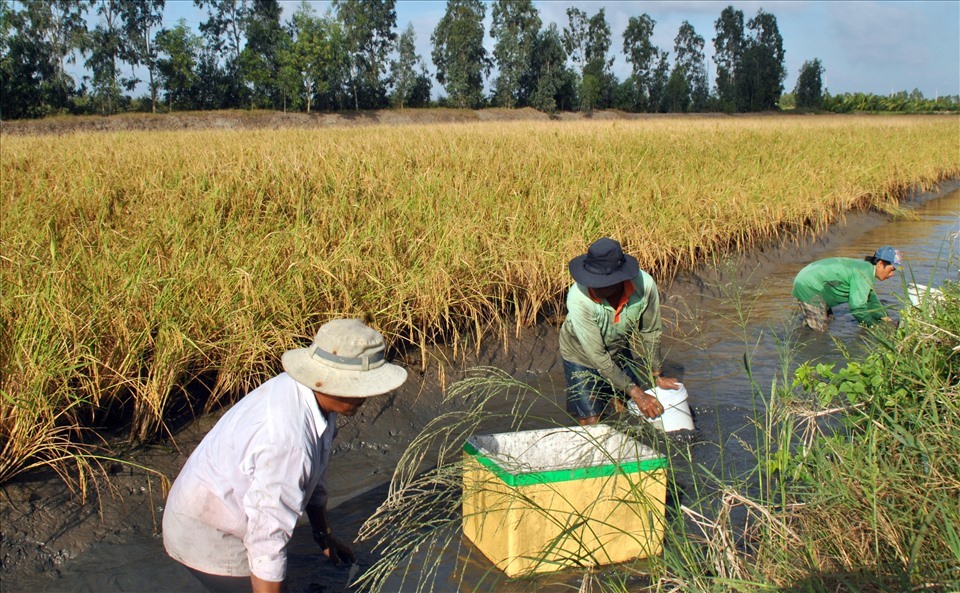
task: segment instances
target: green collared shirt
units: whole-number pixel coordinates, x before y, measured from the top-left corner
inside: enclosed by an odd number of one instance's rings
[[[605,300],[593,297],[588,288],[576,283],[569,289],[566,302],[567,315],[560,331],[559,344],[561,357],[570,362],[596,370],[616,388],[627,392],[634,383],[621,367],[623,357],[630,351],[637,361],[645,360],[654,371],[660,368],[660,344],[662,333],[658,290],[651,276],[642,270],[637,277],[626,283],[622,302],[612,304]]]
[[[792,295],[800,301],[809,304],[832,307],[845,303],[849,304],[850,312],[858,322],[867,325],[872,325],[880,321],[886,314],[874,290],[875,266],[868,261],[839,257],[819,260],[807,265],[797,275],[794,281]]]

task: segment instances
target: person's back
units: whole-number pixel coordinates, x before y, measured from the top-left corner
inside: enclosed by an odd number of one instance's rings
[[[821,302],[828,307],[832,307],[850,302],[853,309],[853,303],[861,305],[866,303],[874,285],[874,266],[867,261],[841,257],[817,260],[803,268],[797,275],[794,282],[792,295],[800,301],[811,304]]]
[[[284,580],[285,543],[275,532],[292,531],[307,499],[316,498],[317,504],[326,504],[326,492],[319,481],[327,465],[335,432],[336,414],[324,415],[317,406],[312,392],[282,372],[242,398],[222,417],[189,458],[169,493],[164,518],[164,543],[169,555],[189,567],[204,573],[231,576],[248,576],[251,568],[275,581]],[[288,480],[293,486],[277,487]]]
[[[840,257],[823,259],[806,265],[795,277],[792,294],[798,301],[807,326],[817,331],[826,331],[827,323],[832,307],[842,304],[849,304],[850,312],[859,323],[870,326],[886,318],[885,312],[874,289],[875,280],[885,280],[892,276],[896,269],[893,263],[900,264],[900,253],[891,247],[886,246],[877,250],[875,254],[862,260]]]

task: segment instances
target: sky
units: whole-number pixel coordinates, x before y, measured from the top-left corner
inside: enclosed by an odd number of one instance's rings
[[[822,62],[825,88],[831,93],[862,92],[881,95],[918,89],[928,98],[944,95],[960,95],[960,0],[919,0],[901,1],[867,0],[852,1],[840,0],[804,1],[770,0],[766,2],[662,1],[551,1],[534,1],[545,27],[553,21],[561,29],[567,24],[566,8],[575,6],[591,17],[602,7],[611,31],[611,54],[614,58],[613,71],[621,82],[630,75],[630,66],[622,56],[622,35],[630,17],[647,13],[656,23],[652,42],[661,49],[670,52],[672,64],[674,40],[683,21],[687,20],[704,40],[711,88],[715,77],[712,39],[715,35],[714,23],[726,6],[731,5],[744,13],[745,23],[761,9],[775,16],[783,40],[787,76],[784,82],[784,92],[792,91],[803,62],[817,58]],[[435,71],[431,58],[430,36],[445,12],[446,0],[396,0],[398,34],[411,22],[417,36],[417,50],[432,76]],[[167,0],[163,26],[171,27],[182,17],[195,28],[207,15],[190,0]],[[282,0],[284,22],[288,20],[300,4],[300,0]],[[485,25],[487,50],[492,51],[494,41],[489,36],[491,11],[489,3]],[[319,15],[331,9],[328,1],[310,1]],[[435,81],[435,96],[442,91]]]

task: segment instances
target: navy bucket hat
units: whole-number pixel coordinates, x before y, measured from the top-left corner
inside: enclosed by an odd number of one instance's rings
[[[569,271],[576,282],[589,288],[601,288],[614,285],[635,278],[639,273],[638,261],[633,257],[624,253],[618,241],[605,237],[599,239],[590,245],[586,254],[577,257],[569,262]]]

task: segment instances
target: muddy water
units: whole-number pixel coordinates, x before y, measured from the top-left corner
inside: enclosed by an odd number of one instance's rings
[[[879,215],[854,215],[823,238],[802,240],[762,252],[730,258],[693,275],[684,276],[663,289],[668,330],[664,342],[667,371],[684,381],[697,417],[698,439],[692,448],[695,460],[720,475],[737,476],[752,462],[740,440],[751,442],[754,436],[748,420],[760,408],[774,378],[782,375],[783,344],[787,342],[793,360],[839,360],[839,354],[832,338],[799,329],[799,315],[790,294],[793,277],[799,269],[814,259],[837,256],[862,257],[881,245],[890,244],[904,252],[904,273],[876,285],[881,301],[897,310],[904,297],[903,274],[922,284],[937,286],[960,275],[960,190],[955,182],[936,198],[922,197],[913,219],[891,221]],[[402,393],[365,407],[363,416],[344,426],[330,472],[333,525],[339,534],[352,537],[385,496],[385,485],[404,446],[427,420],[444,410],[438,401],[439,379],[428,376],[409,382]],[[143,528],[128,529],[39,575],[28,570],[5,574],[3,591],[123,591],[152,592],[195,591],[200,589],[188,573],[164,554],[160,538]],[[439,556],[415,556],[408,577],[395,576],[387,590],[416,590],[417,577],[427,567],[438,566],[434,590],[565,591],[580,585],[581,575],[570,572],[532,579],[507,581],[466,542],[458,541]],[[547,397],[533,404],[537,415],[561,422],[563,375],[556,358],[556,328],[547,324],[527,331],[505,351],[498,346],[488,347],[468,364],[496,365],[537,387]],[[290,546],[289,590],[294,593],[345,592],[348,572],[318,559],[306,525],[300,525]],[[861,348],[865,333],[841,306],[831,326],[831,334],[854,352]],[[361,569],[374,563],[376,554],[366,542],[355,545]],[[144,503],[128,521],[143,526],[151,503]],[[196,439],[185,436],[178,442],[187,455],[204,431],[196,430]],[[745,355],[749,360],[757,390],[744,369]]]

